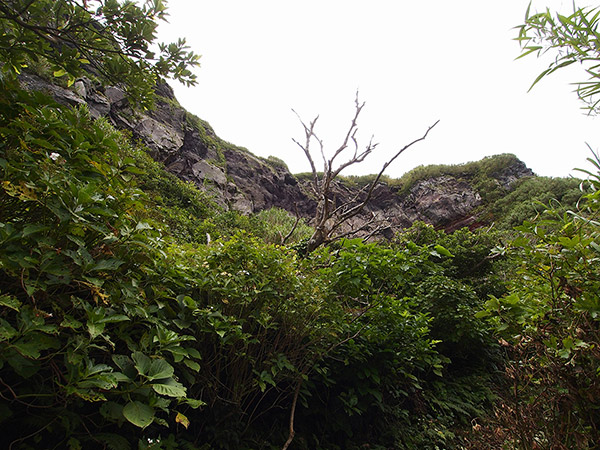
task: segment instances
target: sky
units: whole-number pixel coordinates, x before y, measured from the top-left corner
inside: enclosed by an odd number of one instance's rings
[[[356,93],[365,106],[359,118],[359,145],[366,146],[371,138],[380,145],[364,163],[350,167],[344,174],[365,174],[378,172],[382,164],[407,143],[422,136],[430,125],[440,121],[425,140],[410,148],[389,167],[385,174],[396,178],[418,165],[464,163],[499,153],[514,153],[540,176],[577,176],[576,167],[589,169],[590,148],[600,150],[600,117],[587,116],[570,83],[586,79],[582,68],[574,65],[541,81],[528,93],[529,87],[551,59],[532,56],[516,60],[520,53],[515,26],[522,24],[529,0],[492,1],[488,0],[423,0],[415,1],[393,0],[169,0],[169,24],[160,24],[158,40],[170,42],[184,36],[190,48],[201,55],[197,86],[189,87],[171,81],[179,102],[189,111],[209,122],[219,137],[263,157],[275,156],[285,161],[293,174],[310,170],[305,156],[292,139],[304,140],[304,131],[293,109],[307,123],[319,115],[316,131],[324,143],[326,155],[339,147],[353,116]],[[532,1],[532,10],[550,9],[570,13],[573,2],[559,0]],[[317,167],[322,166],[320,155],[315,155]]]

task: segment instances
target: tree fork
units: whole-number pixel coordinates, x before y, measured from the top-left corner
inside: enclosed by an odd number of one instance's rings
[[[357,90],[355,101],[355,109],[353,118],[341,144],[328,160],[325,154],[323,142],[314,131],[319,115],[307,125],[294,110],[304,128],[305,136],[304,144],[292,139],[302,150],[309,162],[312,174],[311,187],[317,200],[316,212],[311,222],[315,230],[308,243],[306,250],[310,253],[322,245],[338,240],[349,235],[356,234],[365,227],[338,232],[339,228],[348,223],[349,220],[362,212],[371,199],[375,188],[386,170],[402,153],[415,144],[426,139],[430,131],[438,124],[439,120],[429,127],[423,135],[401,148],[386,162],[382,166],[380,171],[372,181],[349,200],[337,205],[332,195],[333,183],[341,171],[352,165],[361,163],[375,150],[378,144],[373,142],[373,137],[363,150],[359,150],[359,146],[356,136],[358,129],[358,118],[365,104],[360,102]],[[317,141],[323,162],[323,173],[320,178],[310,148],[312,141]],[[353,149],[353,155],[334,169],[334,162],[350,145]],[[362,193],[366,193],[363,200],[359,200]]]

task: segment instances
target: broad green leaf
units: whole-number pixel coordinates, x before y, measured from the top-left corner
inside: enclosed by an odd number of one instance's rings
[[[195,409],[196,409],[199,407],[206,405],[206,403],[201,400],[188,398],[184,400],[186,404]]]
[[[22,355],[29,358],[36,359],[40,357],[42,351],[52,349],[59,348],[60,343],[56,338],[40,333],[35,332],[33,333],[29,333],[12,344],[15,349]]]
[[[60,325],[61,327],[66,328],[74,329],[74,330],[79,328],[82,327],[82,323],[79,321],[70,316],[66,315]]]
[[[91,365],[91,362],[90,364],[86,371],[86,375],[89,376],[97,373],[104,372],[109,372],[113,369],[111,367],[105,364],[101,364]]]
[[[71,234],[68,234],[66,235],[67,239],[68,239],[73,242],[80,247],[85,247],[85,241],[81,238],[77,236],[75,236]],[[71,230],[71,232],[76,232],[75,230]]]
[[[475,315],[475,317],[479,319],[482,318],[488,317],[492,314],[489,311],[484,310],[477,312]]]
[[[154,391],[161,395],[165,395],[171,397],[185,397],[187,393],[186,389],[183,385],[171,378],[169,378],[156,383],[152,384]]]
[[[122,419],[123,415],[123,406],[117,403],[112,401],[108,401],[103,404],[100,408],[100,414],[107,419],[116,420]]]
[[[88,331],[92,339],[94,339],[100,335],[101,334],[102,334],[105,328],[105,324],[103,323],[90,322],[88,321],[87,325]]]
[[[34,375],[40,370],[41,366],[40,361],[33,360],[25,357],[18,353],[13,351],[5,356],[6,360],[15,371],[18,375],[26,379]]]
[[[125,405],[122,412],[124,417],[130,422],[135,425],[141,428],[145,428],[153,422],[154,418],[154,409],[148,405],[137,401],[132,401]]]
[[[189,347],[187,347],[186,350],[189,356],[197,359],[201,359],[201,355],[199,351],[197,349]]]
[[[195,371],[198,372],[200,371],[201,367],[199,364],[194,361],[187,359],[183,361],[186,366]]]
[[[152,361],[150,367],[145,376],[151,381],[159,379],[163,379],[171,377],[174,373],[174,369],[166,360],[162,359],[156,359]]]
[[[106,401],[106,396],[96,390],[94,390],[87,388],[78,388],[68,385],[66,389],[67,394],[72,395],[76,395],[81,398],[88,402],[102,402]]]
[[[49,150],[55,150],[57,149],[56,145],[51,144],[51,143],[44,139],[39,138],[35,138],[31,140],[31,143],[39,146]]]
[[[439,245],[435,245],[435,250],[441,255],[448,257],[453,257],[453,255],[444,247],[438,244]]]
[[[118,269],[124,262],[120,260],[115,258],[105,260],[101,260],[94,264],[90,269],[94,271],[112,271]]]
[[[0,318],[0,341],[5,341],[9,340],[18,335],[18,332],[5,320]]]
[[[49,226],[37,224],[32,224],[25,226],[23,230],[22,236],[25,237],[44,231],[48,230],[51,228]]]
[[[135,367],[140,375],[146,376],[149,372],[151,367],[152,362],[151,358],[141,352],[137,351],[132,353],[132,358],[134,362]]]
[[[138,372],[135,367],[133,362],[128,356],[124,355],[118,355],[112,355],[113,362],[120,368],[124,375],[131,379],[133,379],[137,376]]]
[[[112,372],[111,374],[117,382],[129,382],[133,381],[131,378],[123,373],[119,372]]]
[[[110,390],[118,386],[118,382],[117,377],[110,373],[103,372],[95,375],[82,381],[78,383],[78,386],[82,388],[98,388],[104,390]]]
[[[97,323],[115,323],[132,320],[128,317],[128,316],[120,314],[117,314],[106,317],[105,317],[97,321]]]

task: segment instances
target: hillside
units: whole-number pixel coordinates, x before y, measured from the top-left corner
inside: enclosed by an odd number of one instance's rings
[[[313,239],[327,224],[295,220],[290,210],[310,218],[316,199],[310,197],[305,174],[292,175],[277,158],[262,159],[217,137],[208,124],[181,109],[167,84],[155,82],[165,76],[193,84],[196,59],[181,40],[152,50],[156,21],[165,18],[165,1],[139,2],[54,0],[0,2],[0,148],[0,426],[0,447],[12,450],[54,449],[149,450],[362,450],[469,450],[596,449],[600,440],[600,222],[600,154],[588,159],[587,181],[536,177],[513,155],[505,154],[462,165],[420,167],[397,180],[365,176],[335,178],[331,199],[361,198],[365,186],[373,186],[373,201],[358,222],[375,213],[388,239]],[[337,206],[324,200],[316,212]],[[600,15],[590,9],[593,30]],[[561,26],[570,27],[569,18],[559,16]]]
[[[21,79],[23,85],[30,89],[48,92],[60,103],[68,105],[87,105],[93,118],[106,117],[118,128],[130,132],[132,137],[145,145],[154,159],[163,164],[168,171],[184,181],[192,183],[222,208],[248,214],[260,212],[274,207],[286,210],[291,214],[298,212],[308,221],[314,213],[315,201],[311,197],[307,174],[292,174],[284,163],[276,158],[259,158],[247,150],[224,141],[218,137],[208,123],[196,117],[180,106],[168,84],[162,82],[156,89],[155,107],[144,112],[133,110],[126,101],[125,92],[117,87],[95,85],[87,78],[79,79],[71,89],[64,88],[31,74],[22,74]],[[497,222],[511,228],[535,213],[535,209],[513,213],[512,208],[523,207],[507,201],[506,196],[518,187],[529,190],[529,203],[539,200],[525,185],[536,182],[521,180],[535,176],[515,155],[505,154],[462,165],[417,167],[399,179],[384,178],[375,191],[372,200],[355,222],[365,221],[376,213],[385,223],[383,235],[388,237],[420,220],[449,232],[464,226],[473,228]],[[340,177],[333,191],[339,203],[351,198],[373,177]],[[567,200],[571,206],[578,196],[578,181],[556,180],[552,190],[553,198],[562,198],[566,191],[571,193]],[[539,199],[545,203],[551,198],[545,196]]]

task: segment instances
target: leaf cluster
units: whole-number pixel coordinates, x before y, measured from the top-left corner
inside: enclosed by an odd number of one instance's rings
[[[570,448],[593,448],[598,439],[598,421],[594,412],[600,403],[597,363],[599,356],[597,346],[600,306],[598,269],[600,244],[597,218],[598,210],[597,193],[600,186],[600,173],[587,172],[591,177],[589,184],[591,191],[584,192],[579,209],[565,212],[554,209],[552,203],[535,221],[526,221],[518,228],[519,234],[505,247],[498,250],[511,256],[515,269],[509,280],[509,290],[506,295],[489,299],[477,317],[487,318],[500,337],[507,353],[506,382],[516,387],[518,396],[504,394],[503,401],[511,407],[498,415],[497,423],[506,439],[519,448],[525,448],[538,441],[547,446]],[[589,160],[600,171],[600,165],[597,158]]]
[[[134,1],[100,0],[80,3],[74,0],[14,0],[0,3],[0,58],[3,62],[2,71],[9,74],[18,74],[31,64],[48,64],[54,77],[67,79],[67,85],[71,85],[79,77],[90,72],[107,82],[124,84],[134,105],[146,107],[151,104],[154,85],[160,77],[170,77],[191,85],[195,83],[195,76],[188,68],[197,66],[199,57],[189,50],[183,38],[171,44],[158,43],[159,54],[154,51],[156,38],[157,20],[166,20],[166,2],[162,0],[146,0],[140,5]],[[97,3],[97,8],[91,6]]]
[[[518,27],[518,35],[516,39],[521,44],[522,52],[519,58],[532,54],[554,53],[555,57],[545,70],[540,73],[533,83],[530,89],[545,77],[559,70],[576,63],[582,64],[586,73],[590,78],[586,81],[575,82],[577,95],[587,104],[586,108],[592,113],[597,112],[599,101],[596,96],[600,91],[600,56],[599,52],[600,44],[600,34],[597,29],[600,19],[600,10],[596,8],[573,8],[573,13],[569,15],[555,14],[547,8],[545,11],[531,14],[531,4],[527,10],[524,24]]]
[[[86,111],[61,108],[44,98],[9,85],[3,86],[0,102],[1,129],[0,166],[2,172],[0,236],[1,359],[2,383],[2,421],[13,431],[1,437],[6,445],[33,442],[100,442],[98,436],[82,431],[92,428],[112,435],[119,428],[122,441],[126,427],[151,428],[151,423],[174,427],[184,420],[186,410],[200,406],[203,401],[190,397],[186,385],[199,369],[199,355],[189,328],[173,320],[193,315],[171,295],[178,268],[170,264],[160,235],[147,219],[145,195],[132,183],[137,172],[127,140],[103,121],[92,122]]]
[[[434,240],[424,239],[421,245],[407,239],[390,247],[363,243],[359,240],[344,241],[331,253],[330,265],[322,270],[326,278],[331,280],[331,296],[343,306],[348,319],[340,324],[347,342],[334,349],[327,358],[315,367],[315,376],[308,381],[302,400],[304,407],[298,414],[297,421],[313,431],[313,435],[304,435],[309,448],[324,440],[349,448],[352,444],[375,443],[394,448],[433,448],[437,445],[452,448],[460,442],[458,436],[452,431],[469,422],[473,415],[479,414],[492,397],[488,386],[487,365],[496,358],[491,340],[483,322],[473,316],[483,302],[467,282],[458,280],[442,262],[454,259],[451,251]]]
[[[220,434],[216,428],[199,436],[206,420],[216,423],[233,414],[242,428],[218,445],[232,445],[257,419],[288,402],[294,385],[336,337],[330,324],[341,316],[338,304],[326,302],[325,284],[318,271],[304,270],[295,253],[240,232],[224,241],[201,246],[185,244],[177,229],[171,234],[162,226],[169,220],[161,215],[177,210],[206,214],[211,208],[191,186],[173,182],[169,188],[158,166],[150,163],[104,120],[92,121],[84,108],[77,110],[58,106],[45,97],[20,90],[12,80],[1,88],[0,204],[0,420],[9,431],[2,436],[3,445],[21,448],[55,442],[65,446],[112,445],[127,449],[147,442],[176,446],[194,441],[218,443]]]

